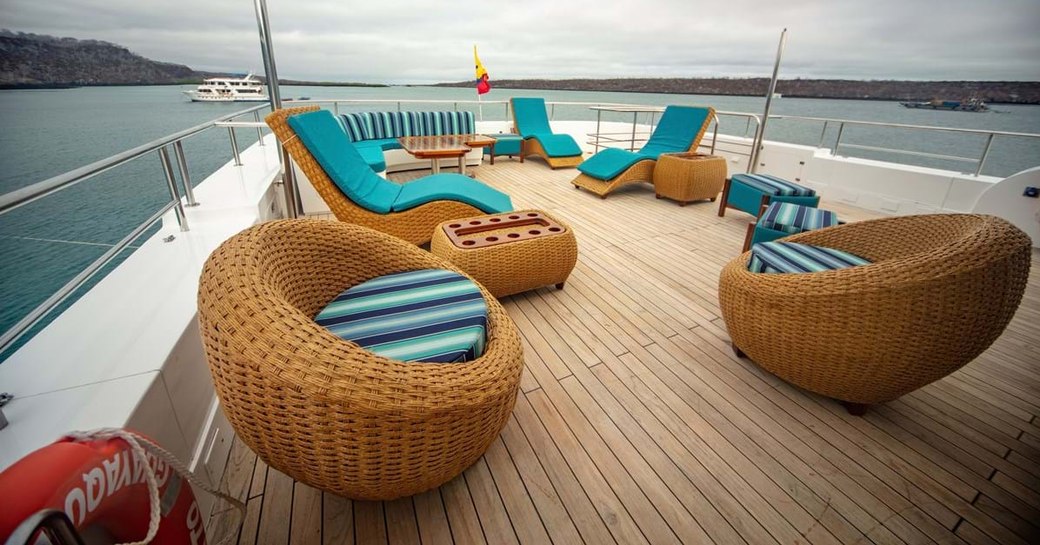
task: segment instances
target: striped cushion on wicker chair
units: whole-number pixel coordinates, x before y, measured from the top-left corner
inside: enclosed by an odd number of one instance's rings
[[[445,363],[469,361],[483,355],[487,325],[487,308],[479,288],[473,281],[455,272],[441,269],[424,269],[381,276],[348,288],[316,315],[315,321],[342,339],[349,340],[372,352],[395,360]]]
[[[834,212],[790,203],[778,202],[772,202],[756,223],[760,227],[793,234],[838,225],[838,218]]]
[[[748,265],[749,272],[764,273],[807,273],[841,269],[870,264],[870,261],[850,253],[830,248],[788,242],[774,241],[754,245],[751,249],[751,255]]]

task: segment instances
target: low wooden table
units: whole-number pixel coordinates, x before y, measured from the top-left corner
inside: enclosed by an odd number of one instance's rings
[[[398,140],[404,150],[418,159],[431,159],[432,173],[436,174],[440,172],[439,160],[446,158],[459,158],[459,174],[465,174],[465,155],[474,149],[495,144],[495,139],[484,135],[474,134],[419,136],[400,137]]]
[[[435,227],[431,243],[431,253],[450,261],[479,282],[497,298],[549,285],[562,289],[577,261],[577,243],[573,231],[564,223],[541,210],[522,210],[514,212],[458,219],[445,222]]]

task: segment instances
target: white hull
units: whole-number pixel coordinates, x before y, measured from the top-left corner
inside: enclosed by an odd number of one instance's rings
[[[265,96],[218,96],[208,95],[210,96],[201,95],[194,91],[184,91],[188,95],[192,102],[265,102],[269,99]]]

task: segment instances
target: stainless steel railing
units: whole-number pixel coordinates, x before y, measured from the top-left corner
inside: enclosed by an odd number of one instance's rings
[[[1040,139],[1040,134],[987,130],[954,128],[907,124],[798,116],[778,115],[771,115],[770,119],[807,121],[822,123],[819,143],[817,147],[824,148],[828,128],[832,124],[838,124],[837,135],[833,149],[834,155],[840,155],[840,148],[857,149],[877,152],[962,162],[976,164],[973,176],[980,176],[982,172],[996,136],[1007,137]],[[879,146],[872,146],[860,144],[842,143],[846,126],[864,126],[893,129],[902,129],[963,134],[985,137],[985,142],[979,156],[975,157],[932,153]]]
[[[0,336],[0,354],[6,350],[130,245],[172,209],[182,232],[189,230],[184,206],[197,206],[182,142],[187,139],[252,112],[254,119],[259,120],[259,111],[269,107],[264,103],[189,128],[73,170],[0,196],[0,215],[4,214],[55,193],[62,191],[100,174],[154,152],[158,156],[170,198],[158,211],[136,227],[125,237],[111,247]],[[241,165],[234,127],[228,127],[236,167]],[[171,149],[180,175],[180,185],[174,171]],[[263,146],[263,134],[258,126],[259,142]],[[182,187],[185,195],[183,201],[180,192]]]

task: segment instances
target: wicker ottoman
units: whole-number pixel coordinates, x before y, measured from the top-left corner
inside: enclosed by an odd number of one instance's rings
[[[708,199],[713,202],[723,187],[727,176],[727,166],[724,157],[685,152],[687,153],[660,154],[653,171],[653,181],[657,198],[663,197],[678,201],[681,206],[685,206],[687,202],[698,200]]]
[[[478,281],[495,297],[502,297],[548,285],[562,289],[577,260],[577,244],[572,228],[545,212],[537,210],[524,210],[509,213],[466,218],[444,222],[435,228],[431,243],[431,253],[450,261]]]

